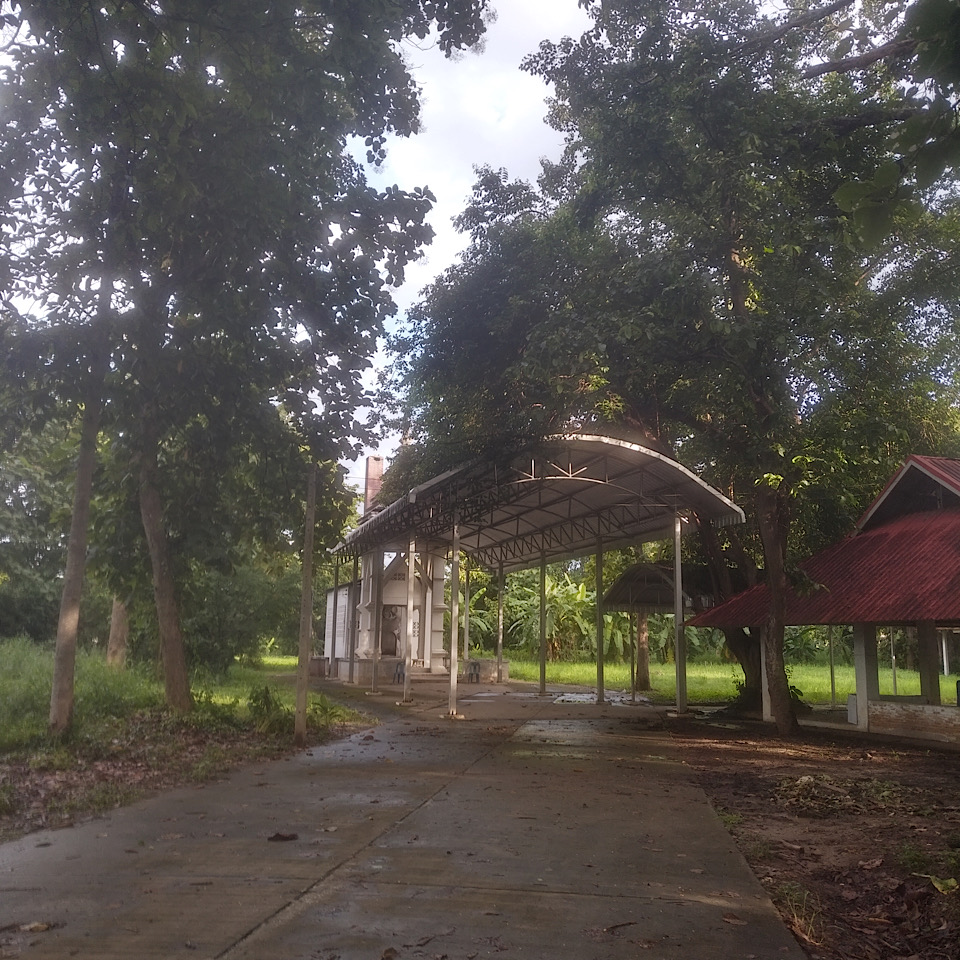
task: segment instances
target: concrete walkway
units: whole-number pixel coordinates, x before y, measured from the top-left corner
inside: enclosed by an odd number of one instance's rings
[[[223,783],[175,791],[74,828],[35,834],[0,847],[0,956],[38,958],[228,958],[232,960],[472,960],[476,958],[564,960],[780,958],[802,960],[803,955],[676,754],[655,708],[556,703],[521,689],[475,685],[460,688],[463,720],[445,720],[446,687],[430,683],[416,685],[414,706],[395,707],[396,688],[375,699],[350,688],[330,687],[382,715],[382,724],[291,759],[242,770]]]

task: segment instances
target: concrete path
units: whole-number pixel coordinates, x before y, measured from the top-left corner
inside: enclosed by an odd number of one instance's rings
[[[394,707],[395,690],[362,703],[382,715],[382,724],[294,758],[247,769],[216,785],[178,790],[71,829],[35,834],[0,847],[0,958],[228,958],[232,960],[471,960],[478,958],[557,960],[804,958],[699,789],[692,784],[653,708],[546,702],[515,687],[462,687],[462,720],[445,720],[446,690],[438,684],[417,684],[415,706]]]

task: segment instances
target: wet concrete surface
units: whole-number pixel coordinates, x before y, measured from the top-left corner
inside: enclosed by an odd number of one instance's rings
[[[649,706],[555,703],[512,685],[461,687],[460,720],[447,719],[445,685],[419,682],[413,705],[395,706],[396,689],[370,699],[354,688],[327,685],[327,691],[379,715],[381,724],[290,759],[243,769],[222,783],[168,793],[74,828],[29,835],[0,849],[0,957],[227,958],[231,960],[472,960],[476,958],[693,958],[715,960],[804,956],[675,752],[659,711]]]

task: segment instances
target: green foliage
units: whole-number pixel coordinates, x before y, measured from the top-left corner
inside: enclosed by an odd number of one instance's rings
[[[423,444],[414,459],[421,468],[444,466],[469,454],[496,457],[525,441],[579,426],[626,435],[678,456],[720,489],[732,491],[748,516],[748,528],[702,533],[704,556],[725,596],[750,584],[763,567],[774,598],[784,595],[794,559],[843,534],[907,454],[957,451],[960,288],[960,218],[956,185],[944,182],[923,209],[896,213],[896,235],[868,250],[856,243],[850,205],[836,203],[849,181],[891,176],[888,130],[899,114],[923,102],[882,67],[818,71],[818,66],[899,30],[884,4],[775,11],[750,0],[608,0],[589,8],[596,26],[578,41],[545,42],[524,66],[554,89],[549,121],[567,138],[561,162],[545,165],[538,190],[508,181],[505,173],[480,169],[473,200],[460,221],[472,239],[460,262],[433,283],[395,343],[400,356],[388,388],[407,399],[398,417]],[[773,683],[774,708],[783,732],[793,727],[786,676]],[[771,641],[781,643],[783,624],[773,623]],[[751,664],[751,689],[760,684]]]
[[[112,741],[135,730],[143,718],[158,716],[171,733],[188,730],[209,735],[252,728],[277,736],[293,733],[293,689],[264,683],[264,670],[234,667],[225,678],[208,676],[194,691],[195,710],[186,717],[163,713],[163,685],[145,670],[131,667],[121,671],[107,666],[99,653],[79,651],[77,669],[76,724],[67,738],[51,739],[47,732],[53,654],[24,638],[0,642],[0,754],[30,750],[34,768],[53,772],[74,766],[79,752],[87,758],[109,757]],[[355,713],[324,696],[310,695],[308,721],[311,730],[318,733],[357,718]],[[296,666],[286,661],[273,669],[288,671]],[[215,757],[211,754],[206,760],[213,766]]]
[[[280,695],[276,689],[267,684],[262,684],[251,689],[248,700],[248,708],[255,727],[258,732],[273,735],[287,734],[292,736],[294,732],[294,710]],[[310,695],[307,712],[307,729],[324,730],[353,718],[353,712],[332,702],[325,695]]]
[[[56,634],[59,607],[58,580],[44,581],[36,577],[14,578],[7,577],[0,580],[0,638],[10,638],[28,635],[33,642],[51,644]]]
[[[298,537],[305,461],[322,463],[318,550],[338,536],[351,506],[336,461],[354,452],[368,432],[355,413],[368,399],[363,380],[385,320],[396,310],[389,293],[433,234],[425,219],[434,198],[423,188],[373,190],[351,149],[357,137],[366,140],[368,163],[382,163],[388,135],[410,135],[418,128],[418,92],[400,50],[404,39],[431,34],[448,54],[480,40],[486,0],[405,0],[401,3],[333,4],[320,0],[109,2],[87,5],[51,0],[4,6],[3,133],[0,143],[0,331],[2,363],[0,425],[5,439],[59,417],[69,424],[83,411],[92,426],[99,417],[104,469],[95,488],[94,555],[99,577],[120,597],[150,592],[139,521],[146,527],[171,701],[187,708],[177,593],[197,563],[206,570],[231,571],[259,547],[268,552]],[[222,609],[195,633],[207,644],[198,658],[221,665],[226,659]],[[61,702],[69,697],[69,678],[60,677]],[[235,625],[232,644],[247,644]]]
[[[277,579],[261,568],[246,565],[227,573],[197,567],[184,587],[182,624],[190,663],[222,674],[237,656],[255,657],[266,638],[283,638],[287,647],[297,633],[292,629],[298,611],[301,585],[298,571],[291,567]]]
[[[26,639],[0,641],[0,753],[46,741],[53,659],[51,650],[40,647]],[[76,724],[74,735],[81,738],[90,734],[102,721],[128,717],[138,711],[157,707],[163,698],[157,684],[145,671],[137,669],[118,671],[107,666],[100,654],[80,651],[77,660]]]

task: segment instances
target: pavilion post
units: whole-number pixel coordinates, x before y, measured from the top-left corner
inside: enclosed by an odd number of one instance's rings
[[[355,668],[358,610],[360,599],[360,582],[359,578],[360,568],[359,555],[355,555],[353,563],[353,582],[350,593],[352,601],[349,605],[350,621],[348,647],[348,683],[355,683]]]
[[[942,671],[944,676],[950,676],[950,665],[948,643],[948,630],[939,630],[942,653]]]
[[[934,621],[922,621],[917,624],[918,652],[921,694],[929,704],[938,706],[941,702],[939,676],[939,653],[936,627]]]
[[[636,669],[637,661],[637,652],[636,648],[637,634],[635,627],[634,611],[631,608],[628,612],[630,652],[631,701],[636,703],[637,683]]]
[[[498,599],[497,622],[497,684],[502,683],[503,642],[504,636],[504,593],[505,583],[503,566],[502,561],[498,564]]]
[[[540,564],[539,593],[539,696],[546,696],[546,657],[547,649],[546,626],[546,558],[545,553],[541,553]]]
[[[374,595],[373,618],[373,651],[370,692],[374,694],[380,693],[378,688],[382,630],[383,580],[384,551],[381,547],[374,552]]]
[[[859,623],[853,626],[855,679],[857,711],[857,728],[864,731],[869,731],[869,702],[879,699],[879,677],[877,647],[877,633],[875,624]]]
[[[407,560],[407,599],[405,633],[403,702],[408,703],[411,698],[412,672],[414,643],[418,639],[415,635],[414,628],[415,597],[416,581],[416,541],[412,537],[408,545]]]
[[[602,538],[598,538],[596,550],[596,576],[595,580],[596,598],[596,630],[597,652],[597,702],[601,704],[605,702],[604,671],[604,650],[602,598],[603,594],[603,543]]]
[[[676,710],[679,715],[687,712],[686,643],[683,621],[683,599],[681,545],[681,517],[678,512],[674,518],[674,594],[675,640],[676,696]]]
[[[460,542],[458,517],[455,509],[453,521],[453,529],[451,569],[451,604],[450,608],[451,618],[451,634],[449,663],[450,677],[448,711],[449,716],[453,717],[457,715],[458,648],[459,644],[459,586]]]

